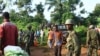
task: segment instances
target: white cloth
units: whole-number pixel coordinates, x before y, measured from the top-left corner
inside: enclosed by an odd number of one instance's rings
[[[4,50],[4,55],[7,56],[29,56],[28,53],[23,50],[18,46],[11,46],[9,45],[5,47]]]
[[[48,40],[47,45],[48,43],[49,48],[52,48],[53,45],[52,40]]]
[[[61,46],[62,45],[62,41],[60,39],[59,41],[55,41],[55,46]]]
[[[18,46],[11,46],[9,45],[5,47],[4,50],[5,53],[9,51],[14,51],[21,52],[23,50]]]
[[[44,33],[43,29],[42,31],[41,29],[40,34],[41,34],[40,37],[43,37]]]

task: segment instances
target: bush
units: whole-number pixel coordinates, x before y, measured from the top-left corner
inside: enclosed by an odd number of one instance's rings
[[[86,36],[87,28],[84,26],[78,26],[80,27],[76,27],[75,30],[77,32],[78,36],[80,39],[82,44],[85,44],[86,40]]]

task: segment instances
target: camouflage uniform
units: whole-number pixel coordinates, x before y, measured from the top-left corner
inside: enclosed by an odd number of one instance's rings
[[[69,20],[66,20],[65,24],[67,25],[71,25],[72,27],[71,26],[72,30],[68,30],[68,35],[66,40],[67,42],[66,46],[68,50],[68,52],[67,56],[74,56],[72,55],[76,56],[80,56],[81,50],[81,42],[80,44],[79,39],[76,33],[73,29],[73,24],[74,24],[72,20],[71,19],[67,19]]]
[[[93,26],[90,26],[91,30],[90,28],[87,32],[87,39],[88,51],[87,56],[92,56],[92,51],[94,54],[93,56],[98,56],[97,50],[98,50],[99,41],[98,37],[99,37],[98,33],[94,28],[93,30]]]
[[[69,32],[67,39],[67,44],[66,44],[68,51],[68,56],[74,56],[72,55],[76,56],[80,56],[80,54],[81,50],[80,52],[81,47],[80,44],[79,39],[76,34],[75,31],[69,31],[68,34]]]
[[[23,39],[22,41],[23,35],[23,31],[21,29],[19,32],[18,43],[18,45],[21,46]]]
[[[25,49],[28,53],[29,55],[30,53],[30,49],[32,36],[32,31],[27,31],[26,36],[26,40]]]
[[[35,38],[33,37],[34,35],[32,29],[31,31],[31,26],[28,26],[28,31],[26,31],[25,36],[25,51],[28,52],[29,56],[30,54],[30,46],[32,45],[33,41],[31,41]],[[32,43],[31,44],[31,42],[32,42]]]

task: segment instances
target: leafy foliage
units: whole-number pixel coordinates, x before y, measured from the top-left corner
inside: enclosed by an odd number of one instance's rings
[[[81,40],[81,43],[84,44],[85,44],[86,40],[86,36],[87,28],[84,26],[78,26],[80,27],[76,27],[75,30],[78,34],[78,36]]]
[[[96,4],[96,6],[94,12],[93,12],[95,16],[100,16],[100,4]]]
[[[48,9],[52,8],[54,5],[55,8],[53,12],[51,14],[51,21],[59,23],[64,23],[66,19],[73,18],[76,16],[74,12],[76,10],[76,6],[80,5],[78,6],[81,7],[83,6],[83,3],[79,0],[46,0],[46,4],[49,4],[50,5]],[[84,8],[81,12],[81,13],[85,13],[85,9]]]
[[[6,5],[6,4],[3,3],[3,0],[0,0],[0,12],[1,14],[4,9],[5,9]]]
[[[74,29],[78,32],[80,38],[81,36],[83,40],[81,41],[84,41],[86,36],[86,29],[87,31],[86,26],[87,26],[91,24],[97,25],[98,24],[99,26],[100,22],[100,4],[97,4],[94,11],[91,13],[88,14],[90,15],[86,18],[81,17],[80,15],[76,16],[76,13],[73,11],[77,10],[77,5],[80,9],[81,8],[84,6],[83,2],[80,1],[82,0],[46,0],[46,3],[44,4],[49,5],[48,10],[49,10],[53,7],[54,7],[54,11],[52,11],[51,16],[51,22],[56,23],[58,24],[63,23],[67,20],[65,19],[73,19],[76,23],[78,26],[78,27]],[[5,0],[7,2],[3,2],[5,1],[3,0],[0,0],[0,13],[2,13],[2,11],[6,8],[10,8],[14,5],[17,5],[18,7],[19,12],[16,12],[16,10],[9,10],[10,12],[11,21],[12,21],[17,25],[19,29],[23,29],[25,30],[27,25],[31,24],[33,27],[33,29],[36,29],[45,27],[46,23],[47,25],[47,20],[45,18],[44,14],[43,14],[45,9],[43,4],[42,3],[38,4],[35,5],[35,8],[32,8],[32,1],[34,0],[23,0],[25,1],[21,0]],[[85,9],[83,9],[78,13],[82,14],[86,13]],[[30,13],[34,13],[32,12],[37,12],[37,13],[34,17],[29,15]],[[2,18],[1,20],[2,17],[0,17],[0,22],[2,22]]]
[[[6,8],[4,7],[9,7],[13,5],[17,5],[19,10],[19,12],[14,11],[16,10],[11,9],[10,12],[11,21],[12,21],[17,25],[19,29],[26,29],[26,27],[29,23],[30,24],[32,25],[34,29],[36,29],[40,27],[40,24],[44,23],[42,24],[47,23],[47,21],[44,17],[44,13],[43,15],[44,11],[44,9],[42,3],[36,5],[36,8],[32,9],[31,6],[32,8],[32,2],[31,4],[32,0],[23,0],[25,1],[21,0],[13,0],[15,1],[11,0],[4,0],[8,2],[7,3],[2,0],[3,1],[0,0],[0,11],[2,11]],[[35,12],[34,11],[34,9],[37,13],[37,15],[35,15],[35,17],[29,15],[29,13]],[[0,21],[2,21],[1,19]],[[13,2],[10,2],[11,1]]]

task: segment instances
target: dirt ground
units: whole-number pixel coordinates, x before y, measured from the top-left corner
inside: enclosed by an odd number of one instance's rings
[[[48,47],[32,47],[31,50],[31,56],[54,56],[54,54],[53,49],[49,49]],[[82,47],[81,50],[81,56],[86,56],[87,52],[87,48]],[[63,46],[62,51],[62,56],[66,56],[67,51]],[[98,52],[99,56],[100,56],[100,50],[98,50]]]

